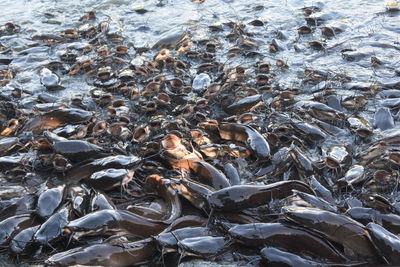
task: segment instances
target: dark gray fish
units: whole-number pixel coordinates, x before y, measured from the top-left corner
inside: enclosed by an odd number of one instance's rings
[[[64,89],[65,87],[60,85],[60,79],[57,75],[47,68],[43,68],[40,72],[40,80],[43,85],[49,90],[57,90]]]
[[[4,200],[18,197],[22,197],[28,193],[25,187],[18,185],[5,185],[1,186],[0,184],[0,199]]]
[[[400,106],[400,98],[387,98],[389,99],[382,100],[381,99],[380,104],[384,107],[395,109],[395,108],[399,108]]]
[[[156,250],[155,244],[152,238],[150,238],[134,242],[130,242],[123,245],[112,245],[107,243],[92,245],[84,247],[78,247],[62,252],[53,255],[46,260],[46,265],[53,266],[70,266],[74,265],[97,266],[135,266],[145,264],[152,259],[152,256]]]
[[[74,232],[82,233],[82,235],[93,231],[108,231],[123,230],[134,236],[143,237],[147,237],[158,234],[164,230],[167,225],[161,223],[155,222],[151,220],[137,215],[128,211],[120,210],[100,210],[88,214],[82,217],[68,223],[66,227],[69,231]]]
[[[186,199],[195,207],[201,210],[208,207],[208,202],[207,200],[214,190],[210,187],[190,180],[182,179],[178,181],[174,180],[172,186],[180,195]]]
[[[293,126],[303,134],[305,135],[305,137],[310,139],[313,141],[319,141],[324,140],[327,136],[318,126],[308,123],[293,123]]]
[[[378,128],[384,131],[385,130],[393,128],[395,126],[393,117],[388,107],[381,107],[377,109],[374,116],[374,127],[377,128]]]
[[[325,187],[313,176],[311,178],[311,185],[310,183],[311,188],[315,191],[317,195],[321,197],[327,201],[331,203],[334,203],[334,199],[331,192]]]
[[[235,211],[235,212],[249,208],[254,208],[266,204],[275,199],[282,199],[291,195],[293,189],[312,194],[314,194],[313,190],[305,183],[298,181],[280,181],[282,182],[277,182],[266,185],[237,185],[225,188],[214,192],[208,197],[208,201],[211,207],[221,211]]]
[[[265,247],[267,248],[262,249],[260,253],[263,258],[268,266],[275,267],[320,267],[324,266],[323,264],[313,261],[305,259],[297,255],[275,248],[269,247]]]
[[[225,250],[228,246],[229,242],[223,237],[202,236],[196,237],[186,238],[178,243],[179,248],[182,249],[185,255],[190,255],[205,258],[216,256]]]
[[[65,186],[59,186],[54,188],[48,189],[41,193],[38,199],[37,208],[36,206],[36,211],[35,211],[37,215],[45,219],[49,218],[55,211],[60,205],[63,199],[64,190]]]
[[[82,179],[88,178],[94,173],[102,170],[111,168],[120,169],[124,169],[133,168],[141,162],[140,158],[133,156],[129,156],[118,155],[114,156],[110,156],[102,158],[97,159],[92,161],[87,160],[76,164],[67,172],[66,176],[67,180],[71,180],[78,181]]]
[[[115,207],[111,200],[106,197],[107,196],[102,193],[98,192],[94,194],[90,201],[90,212],[93,212],[99,210],[105,210],[109,209],[111,210],[115,209]]]
[[[21,132],[28,131],[35,131],[52,129],[69,124],[76,124],[88,122],[92,117],[94,113],[80,109],[71,108],[65,109],[56,109],[34,117],[27,121],[23,128],[22,128]]]
[[[255,94],[257,95],[248,96],[241,99],[233,103],[225,108],[225,111],[231,114],[241,114],[241,113],[249,111],[263,103],[263,96],[260,94]]]
[[[72,161],[77,162],[89,159],[99,158],[105,156],[106,154],[102,147],[96,145],[82,140],[66,140],[64,141],[57,141],[53,142],[53,148],[56,153],[62,155]]]
[[[185,31],[178,31],[171,33],[167,33],[161,36],[159,40],[152,46],[152,49],[169,48],[174,48],[176,47],[182,42],[186,39],[188,38],[188,33]]]
[[[379,262],[380,260],[379,256],[377,255],[369,237],[366,233],[364,226],[358,222],[346,216],[314,208],[307,208],[293,206],[282,208],[282,212],[286,218],[323,235],[329,239],[344,246],[347,251],[352,251],[352,253],[348,253],[348,256],[355,260],[363,260],[367,259],[371,262]]]
[[[223,164],[224,171],[226,175],[229,179],[231,185],[239,185],[240,183],[240,177],[238,171],[232,163],[225,163],[227,164]]]
[[[127,179],[132,179],[131,175],[132,175],[128,170],[124,169],[117,169],[112,168],[108,169],[96,172],[91,175],[90,178],[84,180],[85,183],[88,184],[94,188],[99,189],[106,191],[121,186],[122,183]]]
[[[18,254],[23,254],[27,253],[29,249],[33,244],[33,237],[40,225],[38,225],[23,230],[13,237],[11,241],[10,242],[9,248],[13,253]]]
[[[303,200],[309,203],[315,207],[325,210],[333,212],[337,212],[337,207],[332,205],[326,201],[319,197],[302,192],[301,192],[297,190],[293,190],[293,193],[298,196]]]
[[[0,155],[4,155],[15,147],[19,142],[19,138],[15,137],[4,137],[0,139]]]
[[[159,245],[163,247],[163,249],[172,250],[176,250],[178,247],[178,242],[183,240],[187,238],[199,237],[203,236],[207,236],[211,233],[207,227],[186,227],[184,228],[178,229],[170,232],[162,233],[155,237],[155,239]]]
[[[35,195],[26,195],[26,196],[19,198],[15,198],[8,200],[4,200],[0,201],[0,221],[4,220],[13,216],[18,215],[26,214],[31,212],[35,209],[37,200],[37,196]]]
[[[31,226],[32,222],[32,217],[29,213],[24,215],[17,215],[4,220],[0,222],[0,246],[5,245],[9,242],[13,235],[14,235],[18,232]]]
[[[300,227],[290,226],[280,223],[253,223],[251,224],[243,224],[232,227],[229,230],[229,235],[231,235],[233,239],[248,246],[257,247],[270,246],[282,248],[294,253],[327,259],[334,262],[341,262],[346,259],[325,239],[317,235]]]
[[[63,229],[68,223],[69,212],[67,208],[64,208],[54,214],[41,225],[37,231],[34,236],[34,241],[44,245],[50,244],[60,238],[63,233]]]
[[[343,111],[343,107],[341,105],[340,101],[337,96],[333,95],[331,95],[327,97],[326,102],[327,100],[327,105],[330,107],[335,109],[339,111]]]
[[[387,214],[382,213],[377,210],[371,208],[355,207],[347,210],[345,214],[349,216],[353,219],[358,221],[364,224],[364,225],[373,222],[382,226],[388,231],[394,234],[400,234],[400,216],[396,214],[391,213]]]
[[[388,264],[399,265],[400,263],[400,241],[399,237],[391,233],[381,226],[377,224],[373,223],[369,223],[366,227],[371,237],[374,246],[379,252]]]

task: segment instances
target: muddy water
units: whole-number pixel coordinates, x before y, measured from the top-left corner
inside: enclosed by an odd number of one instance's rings
[[[22,1],[1,0],[0,5],[0,26],[10,21],[22,27],[18,34],[0,36],[0,43],[10,51],[2,54],[1,58],[13,59],[9,66],[16,70],[15,77],[8,86],[22,88],[30,96],[21,101],[21,107],[31,108],[37,93],[47,92],[40,81],[40,70],[44,64],[59,60],[60,53],[71,48],[71,43],[52,45],[45,45],[32,40],[32,35],[58,33],[62,30],[81,27],[84,23],[78,21],[84,12],[96,11],[97,22],[108,21],[123,38],[122,43],[130,48],[125,60],[132,60],[138,56],[138,50],[142,48],[151,48],[163,35],[178,31],[188,31],[191,41],[198,43],[208,40],[216,44],[218,48],[214,61],[225,63],[226,68],[230,66],[240,66],[246,68],[246,75],[254,79],[255,75],[254,66],[259,62],[271,63],[275,75],[274,88],[301,91],[295,97],[295,101],[317,99],[323,90],[328,89],[340,100],[357,95],[366,95],[367,105],[358,109],[349,109],[348,115],[353,112],[367,121],[372,131],[371,142],[397,130],[400,120],[397,106],[391,111],[394,118],[395,127],[386,131],[373,128],[375,111],[380,105],[380,99],[373,94],[366,94],[363,89],[351,88],[351,83],[368,88],[377,86],[381,89],[400,89],[400,12],[390,12],[388,7],[396,7],[392,1],[264,1],[206,0],[199,5],[188,0],[154,1],[46,1],[42,0]],[[68,103],[78,94],[90,103],[89,90],[93,87],[90,75],[64,75],[60,73],[61,83],[66,89],[49,93]],[[228,42],[227,35],[231,29],[228,25],[232,22],[242,24],[256,46],[244,53],[234,57],[228,57],[228,50],[238,46],[237,40]],[[322,155],[333,145],[345,145],[352,147],[354,155],[363,149],[362,142],[345,126],[341,134],[329,135],[321,146]],[[326,76],[322,83],[306,82],[305,70],[320,71]],[[337,27],[339,31],[329,36],[323,35],[321,27]],[[304,7],[315,7],[315,12],[309,16],[304,15]],[[317,161],[321,153],[312,147],[310,156]],[[308,34],[299,34],[299,28],[307,25],[312,32]],[[152,59],[155,51],[140,53],[144,59]],[[283,116],[300,119],[294,112],[286,111]],[[280,68],[275,65],[280,59],[288,68]],[[196,76],[197,70],[193,67],[188,70],[190,76]],[[386,195],[393,202],[399,200],[397,195]],[[212,114],[214,119],[221,119],[219,112]],[[267,106],[273,101],[272,97],[265,100]],[[249,81],[248,85],[253,86],[255,81]],[[376,58],[380,64],[373,64]],[[266,123],[274,123],[266,118]],[[241,174],[247,175],[242,169]]]
[[[188,1],[117,1],[85,1],[85,5],[79,1],[67,3],[60,1],[13,1],[5,0],[0,3],[0,7],[3,13],[0,19],[0,23],[11,22],[19,23],[24,28],[19,41],[14,40],[15,44],[20,49],[29,44],[23,37],[28,37],[38,32],[50,32],[79,25],[77,22],[83,11],[93,10],[97,12],[99,17],[109,17],[121,23],[127,43],[135,45],[150,44],[161,34],[174,29],[192,29],[193,34],[203,37],[202,34],[207,35],[207,29],[209,25],[219,25],[225,22],[234,21],[249,22],[255,19],[259,19],[265,22],[265,26],[254,30],[260,33],[260,42],[266,45],[271,39],[279,37],[281,31],[285,35],[288,53],[284,53],[278,58],[286,59],[291,66],[303,64],[303,66],[316,67],[326,66],[335,71],[345,70],[349,72],[358,70],[355,65],[350,68],[347,63],[337,60],[341,58],[332,47],[353,48],[360,46],[367,51],[374,51],[379,58],[381,52],[386,59],[395,56],[394,52],[380,49],[379,42],[388,43],[396,41],[399,29],[396,23],[398,18],[396,14],[385,13],[385,3],[381,1],[370,1],[366,3],[355,1],[348,2],[334,1],[319,2],[291,1],[254,1],[250,4],[241,3],[241,1],[206,1],[200,5],[196,5]],[[347,30],[341,34],[327,40],[326,46],[332,50],[330,54],[336,54],[339,58],[331,56],[330,61],[316,60],[310,55],[318,54],[304,47],[304,53],[296,53],[296,58],[290,57],[295,44],[301,45],[307,41],[324,40],[319,30],[312,34],[301,38],[297,33],[297,28],[305,24],[304,16],[300,9],[309,5],[317,6],[324,10],[316,14],[325,20],[325,23],[340,23]],[[365,70],[357,75],[360,79],[372,76],[374,74]],[[144,14],[139,14],[134,10],[146,10]],[[267,58],[273,56],[266,54]]]
[[[124,37],[124,44],[131,48],[128,53],[131,59],[137,55],[134,48],[151,47],[162,35],[179,30],[189,31],[192,41],[213,40],[220,47],[214,61],[223,62],[228,66],[252,67],[255,62],[268,62],[273,63],[277,60],[283,60],[289,67],[289,71],[280,71],[275,81],[275,86],[282,88],[300,88],[302,92],[295,100],[311,100],[319,90],[314,91],[316,84],[304,83],[304,69],[322,71],[328,73],[325,88],[331,88],[342,97],[358,95],[359,92],[343,88],[342,80],[366,84],[366,86],[379,85],[390,88],[399,81],[400,32],[398,12],[386,12],[392,2],[378,1],[252,1],[248,4],[241,1],[219,1],[208,0],[201,4],[195,4],[188,0],[164,1],[38,1],[15,1],[5,0],[0,3],[0,12],[4,13],[0,18],[0,24],[11,22],[21,25],[22,29],[18,35],[2,37],[0,41],[4,45],[12,48],[14,54],[6,57],[14,58],[10,66],[19,70],[14,80],[26,90],[34,93],[43,92],[44,88],[40,83],[39,71],[42,65],[59,59],[60,50],[67,49],[67,45],[60,45],[55,49],[51,47],[30,48],[34,43],[30,38],[36,34],[58,32],[63,29],[78,28],[84,24],[78,21],[84,11],[95,11],[99,21],[111,21]],[[228,58],[227,51],[238,45],[226,40],[223,33],[228,31],[227,22],[240,22],[247,26],[246,30],[254,35],[253,39],[258,45],[257,51],[261,54],[256,57],[243,56]],[[67,101],[75,95],[87,96],[91,85],[87,83],[87,76],[65,76],[60,78],[67,89],[51,93]],[[307,18],[315,18],[315,22],[320,20],[320,26],[310,26],[313,32],[309,34],[298,34],[298,28],[307,25],[303,7],[314,6],[318,11]],[[372,124],[373,115],[378,104],[376,99],[371,97],[366,108],[359,114]],[[348,133],[327,140],[326,144],[352,144],[355,140]],[[329,37],[323,36],[321,29],[324,26],[338,27],[342,32]],[[276,41],[279,45],[279,52],[270,53],[270,44]],[[317,41],[325,47],[321,50],[311,47],[309,43]],[[370,61],[373,56],[383,64],[375,68]],[[256,19],[262,22],[263,26],[253,26],[249,24]],[[151,58],[154,54],[145,52],[144,57]],[[210,32],[210,26],[220,30]],[[380,137],[380,131],[376,131],[376,136]],[[191,74],[195,73],[196,69],[191,69]]]
[[[227,42],[219,32],[214,33],[209,31],[210,24],[226,31],[225,22],[240,22],[247,24],[257,18],[265,24],[260,27],[248,26],[248,30],[254,34],[262,56],[257,58],[238,57],[226,61],[232,65],[252,63],[263,58],[267,61],[283,60],[290,67],[290,71],[281,73],[275,82],[282,87],[299,87],[306,92],[311,88],[304,85],[300,78],[304,69],[328,71],[333,75],[343,75],[355,82],[364,82],[374,84],[386,84],[396,82],[396,72],[399,68],[399,39],[398,13],[386,12],[386,5],[390,2],[378,1],[324,1],[320,2],[308,1],[253,1],[249,4],[238,1],[216,1],[208,0],[199,5],[186,0],[166,1],[57,1],[17,1],[3,0],[0,4],[0,25],[10,21],[22,26],[22,31],[16,36],[3,36],[0,42],[14,51],[12,66],[19,70],[15,80],[27,90],[37,92],[44,90],[39,81],[39,67],[48,61],[57,60],[60,49],[44,48],[18,54],[32,46],[31,36],[41,33],[53,33],[65,29],[82,26],[78,21],[84,11],[95,10],[99,20],[113,21],[125,37],[124,44],[133,47],[144,47],[153,45],[160,35],[179,29],[188,30],[194,40],[215,39],[222,47],[231,48],[234,44]],[[322,19],[321,26],[313,28],[313,34],[298,35],[298,28],[307,24],[302,9],[307,6],[315,6],[322,11],[311,15]],[[72,77],[64,76],[61,83],[69,89],[54,94],[67,97],[76,92],[85,94],[89,87],[84,81],[85,77]],[[344,32],[331,37],[326,37],[321,34],[321,27],[331,25],[340,27]],[[269,46],[273,40],[277,40],[282,47],[278,53],[269,53]],[[321,51],[310,48],[309,42],[321,41],[326,48]],[[383,66],[375,69],[371,64],[372,55],[383,62]],[[355,60],[345,58],[344,50],[354,50]],[[222,61],[227,60],[224,48],[215,60]],[[135,56],[135,49],[129,49],[131,57]],[[327,87],[334,87],[338,84],[328,82]],[[371,112],[366,113],[367,118],[371,118]],[[353,94],[345,90],[342,94]]]

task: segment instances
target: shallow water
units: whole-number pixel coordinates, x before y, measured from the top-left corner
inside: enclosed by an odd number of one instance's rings
[[[11,22],[21,26],[21,31],[14,35],[0,37],[0,43],[13,51],[0,57],[13,59],[9,67],[16,69],[16,75],[11,85],[18,87],[32,94],[32,99],[28,97],[23,100],[28,110],[31,106],[31,101],[36,94],[47,91],[40,82],[40,70],[45,63],[59,60],[60,51],[67,49],[69,43],[52,46],[36,46],[36,42],[31,40],[32,36],[45,33],[58,33],[62,30],[81,27],[83,23],[78,20],[85,11],[96,11],[97,22],[107,21],[113,24],[116,31],[120,31],[123,38],[122,43],[130,48],[127,60],[131,60],[138,56],[137,49],[144,47],[150,48],[159,40],[160,36],[179,30],[188,31],[191,40],[200,42],[206,40],[212,40],[219,48],[214,61],[224,62],[226,66],[236,66],[249,67],[246,73],[249,77],[255,76],[254,67],[256,62],[270,62],[276,74],[274,88],[300,88],[301,94],[295,96],[296,101],[314,99],[322,90],[315,90],[315,84],[304,83],[304,69],[316,70],[328,73],[324,86],[331,89],[339,99],[364,93],[357,90],[348,90],[344,87],[347,82],[365,83],[369,86],[376,85],[388,89],[392,88],[400,89],[400,12],[387,12],[387,5],[394,1],[302,1],[298,0],[274,1],[205,0],[203,4],[195,4],[188,0],[151,1],[117,1],[113,0],[61,1],[42,0],[22,1],[1,0],[0,5],[0,25]],[[249,50],[260,54],[252,57],[242,55],[234,57],[227,57],[227,51],[239,44],[227,40],[225,36],[229,31],[228,22],[239,22],[244,24],[258,47]],[[50,93],[61,98],[65,102],[69,102],[73,96],[80,95],[89,101],[89,90],[93,87],[89,75],[61,75],[61,85],[67,89]],[[321,11],[311,15],[323,19],[322,25],[313,28],[314,33],[302,35],[298,33],[298,28],[307,24],[302,9],[309,6],[318,7]],[[355,155],[363,146],[354,146],[356,139],[347,128],[343,135],[329,136],[321,148],[325,153],[330,145],[345,145],[353,147]],[[376,108],[380,105],[379,99],[373,95],[368,97],[368,104],[364,109],[353,111],[373,125]],[[398,129],[400,117],[396,109],[393,113],[396,127],[386,132],[374,128],[371,141]],[[321,26],[339,26],[344,31],[331,37],[322,36]],[[289,70],[281,70],[274,65],[277,60],[281,60],[289,66]],[[324,49],[319,50],[311,47],[309,43],[315,41],[324,43]],[[270,46],[275,40],[281,46],[277,52],[270,52]],[[145,59],[152,59],[155,53],[150,51],[140,55]],[[375,67],[371,63],[372,56],[378,59],[383,63]],[[254,26],[249,24],[256,19],[263,22],[264,26]],[[198,70],[194,68],[189,68],[189,75],[194,76]],[[398,195],[390,195],[390,201],[399,201]],[[210,25],[221,30],[210,32]],[[254,82],[249,82],[249,86],[254,86]],[[211,77],[213,81],[219,77]],[[267,105],[273,100],[269,98]],[[4,264],[0,258],[0,265]]]
[[[12,47],[16,58],[11,65],[19,70],[15,80],[21,84],[25,90],[37,92],[44,90],[39,81],[39,67],[45,62],[58,59],[57,54],[60,48],[33,52],[23,56],[16,54],[32,45],[31,36],[40,33],[56,33],[64,29],[79,27],[82,23],[78,22],[84,11],[94,10],[100,20],[110,20],[115,22],[122,32],[124,39],[123,44],[132,47],[150,46],[156,42],[160,35],[179,29],[188,30],[194,40],[214,39],[222,46],[229,48],[235,45],[225,41],[221,34],[210,32],[207,26],[212,25],[224,27],[223,22],[240,22],[247,24],[256,18],[266,23],[261,27],[248,26],[249,31],[253,32],[264,60],[272,62],[278,59],[285,61],[290,67],[290,71],[281,73],[275,82],[282,87],[301,87],[305,92],[311,87],[304,85],[299,77],[305,69],[328,71],[333,74],[344,75],[356,82],[365,82],[375,84],[399,81],[395,71],[399,69],[399,33],[398,14],[385,12],[385,5],[390,2],[378,1],[257,1],[250,2],[237,1],[206,0],[203,4],[195,4],[187,0],[165,1],[47,1],[40,0],[24,1],[2,0],[0,4],[0,25],[10,21],[22,26],[22,31],[16,36],[3,36],[0,41],[3,45]],[[322,11],[313,14],[326,20],[322,26],[340,24],[344,32],[328,39],[322,35],[319,28],[313,34],[299,35],[296,30],[301,26],[306,25],[301,8],[312,5],[320,7]],[[85,94],[89,87],[84,81],[85,77],[72,77],[64,76],[61,83],[69,89],[53,93],[67,98],[77,92]],[[242,57],[226,60],[226,53],[221,53],[215,59],[221,61],[227,60],[227,64],[246,66],[263,58],[249,59]],[[363,54],[357,60],[351,61],[344,60],[341,50],[353,49]],[[284,50],[277,53],[268,52],[272,39],[278,40],[283,46]],[[325,41],[326,49],[321,52],[309,47],[309,41]],[[372,54],[385,64],[378,68],[373,68],[370,62]],[[137,14],[137,9],[146,9],[144,14]],[[131,48],[129,54],[134,58],[135,50]],[[367,112],[364,116],[371,119],[371,113]],[[334,80],[329,85],[336,89]],[[342,94],[353,94],[347,91]]]

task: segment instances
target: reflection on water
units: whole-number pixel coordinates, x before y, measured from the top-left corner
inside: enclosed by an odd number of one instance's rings
[[[0,43],[9,49],[9,53],[3,53],[0,57],[13,60],[9,66],[17,70],[14,82],[33,95],[45,91],[40,81],[40,71],[46,63],[58,61],[65,51],[82,49],[76,47],[89,43],[72,43],[52,45],[38,45],[31,39],[34,35],[57,33],[70,28],[78,29],[86,25],[78,20],[84,12],[94,10],[97,16],[97,25],[103,21],[109,22],[113,31],[120,32],[123,37],[122,44],[130,48],[126,60],[140,60],[136,57],[139,53],[142,58],[151,60],[155,53],[143,48],[150,48],[165,34],[173,32],[187,32],[191,41],[201,43],[211,40],[218,49],[214,60],[229,66],[254,67],[255,62],[268,62],[274,66],[277,74],[273,83],[274,88],[297,88],[302,93],[295,97],[295,101],[317,99],[321,90],[330,89],[343,100],[348,99],[349,108],[354,108],[353,99],[365,93],[364,88],[371,89],[375,84],[388,89],[400,89],[400,25],[398,12],[387,12],[387,1],[311,1],[289,0],[285,1],[271,0],[240,1],[236,0],[206,0],[201,4],[195,4],[190,0],[150,1],[97,0],[75,1],[31,0],[33,1],[3,0],[0,3],[0,26],[10,21],[21,26],[21,31],[16,35],[7,35],[0,37]],[[68,100],[73,95],[79,93],[88,98],[88,91],[92,87],[91,78],[86,75],[61,75],[61,84],[67,89],[50,93]],[[252,40],[244,45],[241,38],[229,41],[230,22],[243,24]],[[322,149],[325,153],[332,144],[352,145],[355,139],[348,130],[344,135],[328,137]],[[378,102],[372,97],[364,109],[357,113],[372,125]],[[327,75],[322,83],[305,82],[305,69],[318,71]],[[250,47],[251,55],[244,53],[234,57],[228,56],[239,47]],[[305,16],[303,7],[315,7],[315,12],[309,16]],[[22,100],[21,104],[30,109],[30,98]],[[275,67],[277,60],[287,65],[287,69]],[[198,70],[189,67],[188,76],[194,76]],[[380,137],[381,131],[375,130],[373,138]],[[248,68],[249,76],[255,76],[254,69]],[[395,124],[398,125],[399,114],[395,114]],[[210,83],[209,76],[206,84]]]
[[[219,51],[227,51],[236,45],[227,41],[223,34],[218,31],[210,31],[210,26],[225,31],[224,23],[239,21],[247,25],[247,30],[254,35],[254,39],[257,43],[258,49],[265,61],[283,60],[289,66],[291,71],[281,73],[276,81],[281,87],[299,87],[306,91],[310,89],[299,78],[299,73],[307,69],[319,70],[344,75],[354,82],[381,83],[393,83],[396,79],[395,70],[399,68],[399,42],[398,38],[400,31],[397,14],[384,12],[386,4],[381,1],[301,1],[297,0],[279,1],[253,1],[249,3],[242,1],[207,0],[201,4],[193,4],[190,0],[158,1],[46,1],[42,0],[22,1],[2,0],[0,4],[0,25],[10,21],[23,26],[18,38],[5,36],[0,39],[1,43],[12,48],[16,52],[24,51],[32,45],[31,36],[41,33],[57,33],[64,29],[81,27],[82,23],[78,21],[84,11],[94,10],[100,20],[112,21],[124,37],[123,43],[131,48],[128,53],[134,58],[136,51],[132,47],[151,47],[157,40],[160,35],[177,30],[188,30],[193,41],[213,40],[221,47]],[[27,91],[39,91],[43,89],[39,82],[39,71],[40,65],[59,58],[60,49],[38,49],[17,57],[11,65],[19,70],[16,79]],[[69,98],[74,91],[84,92],[89,89],[83,78],[64,76],[62,82],[69,90],[53,93]],[[298,34],[298,27],[307,26],[302,8],[312,5],[320,10],[311,16],[315,21],[320,21],[324,24],[313,28],[312,34]],[[227,59],[227,52],[217,54],[216,60],[232,65],[244,65],[255,62],[253,58],[238,57]],[[328,37],[322,34],[322,26],[339,29],[341,33]],[[383,67],[375,68],[371,65],[371,57],[377,58],[384,63]],[[325,50],[312,49],[309,42],[317,42],[325,47]],[[248,24],[255,20],[261,21],[264,25],[260,28]],[[270,44],[277,44],[280,50],[276,53],[270,52]],[[367,112],[366,117],[370,118],[371,114]]]
[[[84,11],[93,10],[98,13],[98,17],[104,20],[112,20],[121,25],[126,44],[138,47],[152,45],[161,34],[175,29],[188,29],[195,39],[216,38],[208,30],[208,26],[213,25],[217,26],[230,21],[240,21],[246,24],[255,19],[265,22],[264,26],[252,29],[257,36],[261,51],[265,51],[265,57],[271,59],[279,58],[287,62],[291,69],[302,68],[325,69],[332,72],[345,73],[355,80],[375,82],[386,82],[392,74],[387,68],[372,69],[367,62],[372,54],[384,61],[390,61],[398,56],[398,49],[381,49],[383,45],[398,42],[399,27],[397,22],[398,16],[385,13],[385,4],[381,1],[252,1],[248,3],[237,1],[208,0],[199,6],[187,0],[161,1],[45,1],[42,0],[20,1],[3,0],[0,4],[0,25],[10,21],[20,25],[24,28],[18,40],[12,39],[11,44],[15,51],[24,50],[31,42],[28,37],[38,33],[50,33],[81,25],[78,20]],[[323,11],[315,14],[329,26],[339,26],[344,32],[332,38],[322,37],[320,29],[309,35],[299,35],[297,29],[305,24],[301,8],[312,5],[319,6]],[[55,53],[44,51],[23,59],[16,63],[19,68],[34,69],[41,61],[55,57]],[[364,53],[365,57],[359,56],[356,62],[346,62],[340,52],[344,49],[357,49],[357,53]],[[19,79],[29,87],[36,87],[37,75],[31,77],[31,73],[22,72]],[[280,37],[284,49],[277,54],[269,53],[268,47],[272,40]],[[308,41],[322,40],[328,49],[323,53],[308,48]],[[298,81],[294,71],[280,77],[283,83],[297,85]],[[8,45],[8,37],[2,37],[1,42]],[[135,54],[133,49],[130,54]]]

